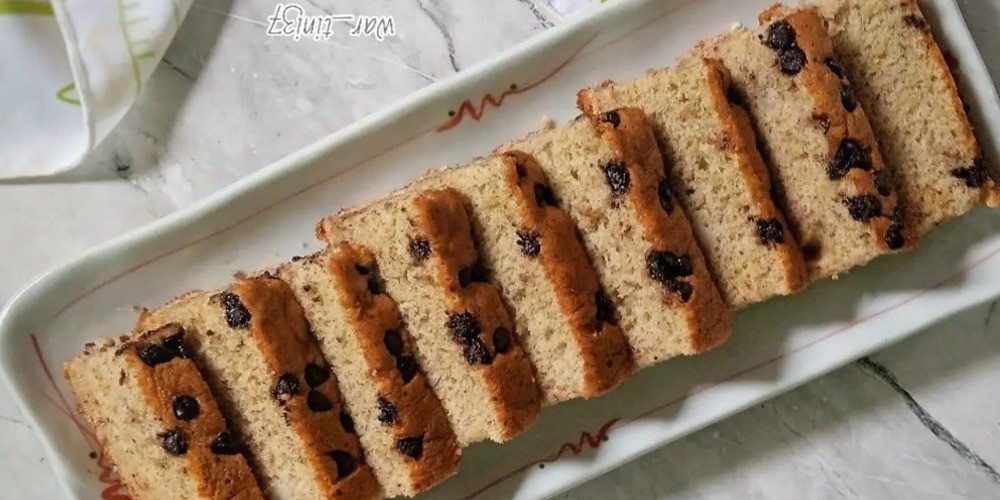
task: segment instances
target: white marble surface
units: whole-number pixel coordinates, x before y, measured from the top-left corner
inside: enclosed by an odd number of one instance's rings
[[[264,22],[275,0],[199,0],[132,113],[79,171],[42,183],[0,183],[0,236],[7,265],[0,269],[0,301],[5,301],[34,275],[91,247],[197,201],[233,181],[421,87],[455,73],[561,21],[526,0],[308,0],[302,3],[314,11],[395,16],[399,37],[382,42],[338,34],[327,42],[266,38]],[[566,498],[1000,498],[1000,308],[994,303],[957,316],[912,339],[684,439],[565,494]],[[57,498],[61,494],[33,432],[24,424],[5,387],[0,388],[0,498]],[[1000,0],[965,0],[963,7],[996,81],[1000,71],[1000,48],[995,39],[1000,25]]]

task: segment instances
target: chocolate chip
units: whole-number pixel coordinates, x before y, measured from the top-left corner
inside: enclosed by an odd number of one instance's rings
[[[887,229],[885,236],[885,242],[889,249],[893,250],[897,250],[905,246],[906,242],[902,225],[898,223],[892,223]]]
[[[369,267],[359,264],[355,264],[354,266],[356,271],[360,274],[363,275],[368,275],[371,271]]]
[[[534,194],[537,205],[541,207],[546,205],[556,207],[558,204],[554,194],[550,187],[542,183],[534,183]]]
[[[844,86],[841,90],[841,101],[843,106],[848,112],[852,112],[856,110],[858,106],[856,95],[850,87]]]
[[[318,387],[327,381],[330,376],[330,371],[328,367],[322,366],[312,363],[308,363],[305,368],[304,373],[304,379],[310,387]]]
[[[539,237],[540,235],[536,232],[524,230],[517,230],[517,237],[518,235],[517,243],[520,247],[523,255],[529,258],[533,258],[539,255],[541,248]]]
[[[297,377],[293,374],[287,373],[280,376],[273,391],[273,396],[275,399],[282,400],[286,399],[291,396],[296,395],[300,392],[300,386]]]
[[[215,437],[210,445],[210,450],[217,455],[235,455],[241,452],[239,443],[237,443],[228,430],[225,430]]]
[[[845,199],[844,202],[847,207],[852,218],[858,221],[866,222],[880,215],[882,210],[881,202],[876,196],[867,194]]]
[[[982,187],[986,182],[988,178],[988,172],[982,159],[977,159],[972,165],[951,170],[952,175],[964,181],[967,187],[974,188]]]
[[[616,323],[616,316],[613,303],[606,294],[603,289],[598,289],[595,293],[596,319],[599,322],[609,323],[613,324]]]
[[[187,358],[184,341],[184,332],[181,332],[168,337],[163,340],[163,347],[172,352],[174,356],[181,358]]]
[[[845,72],[842,65],[836,59],[832,57],[828,57],[824,61],[832,73],[833,73],[839,78],[844,78]]]
[[[467,267],[460,270],[458,274],[459,283],[462,288],[466,287],[470,285],[473,279],[473,273],[471,267]]]
[[[921,30],[925,30],[928,29],[928,25],[926,21],[922,18],[914,14],[909,14],[903,17],[904,22],[907,26]]]
[[[885,170],[880,170],[873,173],[873,183],[880,195],[885,196],[890,196],[892,192],[892,184],[890,174]]]
[[[493,346],[496,354],[501,354],[506,352],[509,350],[511,343],[511,332],[506,328],[500,326],[495,329],[493,333]]]
[[[693,293],[693,287],[688,282],[681,280],[673,280],[666,283],[667,288],[670,292],[675,293],[680,298],[681,302],[685,303],[689,300]]]
[[[668,251],[653,251],[648,254],[646,259],[649,276],[654,280],[661,283],[666,283],[677,278],[689,276],[693,273],[693,268],[689,258],[685,256],[680,256]]]
[[[515,169],[518,179],[524,179],[527,175],[527,173],[525,167],[519,162],[515,164]]]
[[[766,44],[771,48],[778,51],[783,51],[791,48],[795,45],[796,39],[796,33],[791,24],[783,20],[772,24],[767,28],[766,35]]]
[[[172,405],[173,413],[177,419],[187,421],[192,420],[198,416],[200,412],[200,407],[196,398],[188,395],[182,395],[174,398]]]
[[[672,193],[666,178],[660,180],[657,190],[659,200],[661,208],[667,213],[672,213],[674,206]]]
[[[424,438],[421,434],[421,436],[402,438],[397,440],[396,447],[399,452],[413,459],[420,459],[423,451],[423,446]]]
[[[777,245],[784,243],[784,229],[782,223],[776,219],[756,219],[756,228],[759,242],[764,245]]]
[[[383,293],[383,288],[380,282],[376,277],[373,276],[368,278],[366,285],[369,292],[373,295],[377,295]]]
[[[187,450],[187,444],[186,440],[178,430],[171,430],[159,435],[163,449],[168,453],[175,456],[181,456],[185,454]]]
[[[871,153],[869,149],[857,141],[849,138],[842,140],[836,152],[827,169],[828,177],[832,180],[838,180],[843,178],[851,168],[855,168],[867,171],[871,170],[872,166]]]
[[[419,237],[410,240],[409,245],[409,250],[410,254],[416,262],[421,262],[429,257],[431,253],[431,247],[429,241],[424,238]]]
[[[389,353],[394,356],[398,356],[403,353],[404,345],[402,337],[398,331],[390,329],[385,332],[384,337],[384,345]]]
[[[348,476],[354,472],[357,468],[357,461],[351,454],[345,451],[337,450],[329,453],[328,456],[335,462],[337,469],[337,478],[338,480]]]
[[[446,325],[452,332],[454,339],[461,342],[467,342],[473,338],[477,338],[481,331],[481,326],[478,320],[473,313],[467,311],[465,312],[450,314]]]
[[[793,47],[779,53],[778,59],[780,68],[784,74],[794,76],[801,72],[807,64],[807,57],[804,51],[797,47]]]
[[[168,362],[174,358],[174,353],[170,350],[155,344],[144,344],[137,349],[137,355],[147,366],[155,366],[159,364]]]
[[[628,190],[630,185],[630,174],[623,161],[619,160],[612,160],[605,164],[601,167],[603,171],[606,181],[611,190],[612,196],[617,197],[623,196]]]
[[[413,356],[400,356],[396,358],[396,365],[404,384],[409,382],[414,378],[418,371],[418,366]]]
[[[355,423],[351,415],[347,411],[346,409],[342,409],[339,416],[339,419],[342,427],[347,433],[354,434],[356,433]]]
[[[489,271],[482,265],[482,261],[478,261],[472,268],[472,281],[479,283],[489,283]]]
[[[470,365],[480,364],[487,365],[492,363],[492,356],[484,342],[479,337],[474,337],[463,346],[463,353],[466,360]]]
[[[314,389],[309,391],[307,395],[307,405],[310,410],[314,412],[325,412],[332,409],[333,405],[327,397],[319,391]]]
[[[732,86],[726,89],[726,96],[727,100],[731,105],[739,107],[745,107],[745,98],[736,87]]]
[[[817,242],[809,242],[802,245],[801,249],[805,260],[810,262],[818,260],[822,254],[822,247],[821,243]]]
[[[228,291],[221,292],[221,299],[224,310],[225,318],[229,326],[233,328],[245,328],[249,326],[251,319],[250,313],[237,295]]]
[[[382,423],[390,425],[394,423],[396,416],[396,408],[392,403],[383,397],[379,397],[377,400],[377,419]]]
[[[601,116],[601,121],[611,124],[615,128],[619,127],[620,123],[620,116],[617,110],[613,110],[603,113]]]

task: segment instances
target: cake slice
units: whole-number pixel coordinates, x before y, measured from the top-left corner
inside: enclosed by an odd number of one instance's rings
[[[442,402],[461,446],[489,438],[497,442],[507,441],[526,429],[538,416],[541,398],[533,367],[521,347],[511,319],[494,286],[477,280],[478,254],[473,241],[470,223],[460,194],[449,189],[415,193],[398,193],[363,207],[345,211],[335,217],[323,219],[317,228],[317,237],[331,244],[346,242],[369,248],[374,254],[387,292],[397,303],[405,325],[414,341],[412,348],[432,387]]]
[[[639,78],[619,83],[608,81],[578,93],[578,105],[583,112],[594,116],[624,106],[635,106],[643,109],[654,132],[669,173],[670,188],[686,211],[721,293],[733,309],[760,302],[773,296],[795,293],[803,287],[806,273],[803,258],[793,235],[788,231],[784,216],[771,197],[770,178],[756,145],[756,137],[747,114],[738,100],[732,99],[730,75],[720,62],[689,54],[669,70],[651,70]]]
[[[835,67],[854,82],[858,100],[867,112],[887,162],[893,166],[899,197],[906,205],[908,222],[919,234],[981,205],[1000,206],[1000,195],[985,163],[958,93],[954,78],[916,1],[912,0],[826,0],[819,5],[828,22],[839,64]]]
[[[482,265],[491,282],[495,283],[512,312],[518,338],[535,367],[545,402],[550,404],[578,397],[595,397],[615,387],[632,372],[632,360],[628,342],[617,322],[614,305],[599,283],[574,223],[566,212],[554,204],[546,176],[532,159],[523,153],[511,153],[479,159],[463,167],[434,171],[408,190],[450,187],[460,192],[466,203],[481,256]]]
[[[381,491],[360,447],[351,419],[342,402],[336,377],[332,374],[308,328],[302,309],[288,285],[277,279],[267,275],[239,280],[224,291],[217,293],[196,292],[180,298],[155,311],[144,313],[139,320],[140,330],[176,322],[187,332],[193,354],[230,422],[246,444],[254,465],[272,496],[302,499],[365,499],[381,497]]]
[[[342,244],[331,249],[285,264],[278,269],[277,276],[289,284],[300,303],[324,354],[332,366],[367,458],[387,497],[413,496],[432,487],[454,474],[458,468],[461,452],[440,401],[429,386],[412,353],[412,339],[404,327],[396,303],[385,293],[371,251]]]
[[[88,344],[83,354],[65,363],[65,374],[77,398],[79,411],[91,426],[102,448],[114,464],[119,475],[133,497],[147,499],[260,499],[264,497],[241,451],[239,440],[230,432],[214,399],[198,368],[187,355],[188,349],[184,329],[171,323],[159,329],[144,332],[134,338],[104,339]]]
[[[700,353],[722,343],[730,333],[730,311],[712,280],[683,209],[677,205],[666,180],[661,155],[641,109],[623,108],[603,114],[601,119],[581,117],[568,124],[538,131],[523,139],[501,147],[500,151],[522,151],[532,156],[548,179],[552,194],[545,192],[546,203],[563,207],[580,230],[586,248],[598,273],[599,280],[617,310],[619,322],[629,341],[636,366],[641,368],[677,355]]]
[[[885,167],[868,121],[847,80],[838,74],[831,41],[821,17],[810,8],[787,13],[775,7],[761,14],[762,27],[756,34],[741,27],[702,46],[709,55],[721,59],[732,75],[735,91],[732,97],[746,103],[757,128],[785,214],[802,248],[812,280],[835,277],[884,253],[906,247],[913,239],[906,230],[902,206],[897,205],[892,177]]]

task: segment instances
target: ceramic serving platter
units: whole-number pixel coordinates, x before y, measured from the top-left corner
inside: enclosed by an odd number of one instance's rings
[[[343,207],[370,199],[412,180],[430,167],[461,163],[538,127],[545,117],[560,121],[575,117],[575,91],[603,79],[631,77],[652,66],[666,66],[700,39],[723,32],[739,21],[750,25],[771,0],[617,0],[529,40],[504,54],[427,88],[247,178],[192,207],[100,247],[38,278],[6,306],[0,324],[0,366],[24,413],[41,438],[57,478],[71,498],[120,498],[125,492],[76,410],[72,395],[62,377],[61,363],[80,352],[84,342],[129,331],[135,319],[134,305],[156,306],[187,290],[222,288],[236,272],[259,269],[320,248],[312,235],[315,221]],[[460,473],[430,495],[445,498],[540,498],[554,495],[658,447],[896,341],[950,315],[1000,295],[1000,212],[982,210],[935,231],[911,254],[883,258],[836,281],[820,283],[805,293],[752,307],[737,314],[733,340],[723,348],[701,357],[673,360],[639,373],[611,395],[589,402],[576,401],[547,409],[535,427],[510,445],[479,444],[466,450]],[[987,70],[953,0],[921,1],[942,44],[957,58],[963,90],[988,157],[996,165],[1000,140],[1000,107]]]

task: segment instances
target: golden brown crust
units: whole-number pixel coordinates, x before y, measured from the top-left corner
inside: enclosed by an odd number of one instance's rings
[[[975,136],[973,128],[965,110],[954,75],[933,35],[927,22],[916,0],[901,0],[900,7],[909,14],[903,18],[908,19],[911,25],[918,27],[927,47],[928,52],[936,65],[942,78],[948,87],[951,100],[962,131],[961,135],[958,139],[965,144],[967,149],[977,151],[977,159],[982,156],[981,149]],[[984,205],[992,207],[1000,207],[1000,190],[991,174],[979,189],[981,194],[980,201]]]
[[[367,281],[378,273],[374,255],[367,249],[342,243],[331,248],[326,267],[334,277],[334,282],[341,284],[336,291],[359,344],[368,369],[369,380],[377,389],[378,394],[398,410],[392,424],[392,434],[396,444],[395,451],[401,454],[406,465],[411,489],[416,493],[426,490],[455,474],[462,454],[441,402],[431,389],[422,371],[418,370],[409,381],[405,381],[398,368],[397,357],[412,358],[411,346],[412,342],[403,326],[401,316],[394,300],[385,294],[372,294]],[[395,356],[387,350],[385,343],[386,331],[396,331],[402,341],[401,352]],[[421,453],[416,457],[400,451],[400,441],[418,439],[421,444]]]
[[[316,387],[309,387],[303,375],[309,363],[324,367],[328,365],[310,331],[302,309],[290,287],[281,280],[266,275],[237,281],[229,288],[249,314],[248,333],[261,353],[275,389],[274,394],[282,406],[286,421],[303,441],[303,454],[314,472],[320,490],[330,498],[359,499],[378,498],[382,492],[370,467],[366,464],[357,436],[344,429],[339,417],[344,408],[336,377],[332,375]],[[333,454],[347,453],[349,458],[341,463],[349,464],[353,469],[342,478]],[[312,397],[325,399],[329,404],[325,410],[314,411],[307,402]],[[298,390],[282,391],[279,380],[285,377],[294,378]],[[213,301],[226,302],[220,295],[213,296]],[[220,314],[225,306],[220,303]]]
[[[429,260],[437,271],[437,279],[452,314],[472,313],[482,327],[477,341],[487,349],[484,355],[489,363],[476,363],[494,404],[500,438],[504,441],[516,436],[536,420],[540,409],[540,391],[534,375],[534,368],[520,346],[511,319],[494,286],[490,284],[473,282],[464,287],[460,283],[459,274],[462,269],[472,268],[477,264],[478,254],[473,241],[471,226],[461,195],[452,188],[422,192],[413,199],[414,225],[428,241],[433,251]],[[511,340],[508,351],[497,354],[493,333],[500,328],[506,329]]]
[[[519,206],[524,230],[537,234],[541,243],[538,258],[547,278],[553,285],[559,307],[570,325],[572,335],[581,352],[584,369],[584,398],[597,396],[617,386],[632,372],[633,362],[628,340],[613,318],[610,322],[598,320],[598,296],[609,301],[600,286],[596,271],[591,263],[571,217],[559,207],[536,203],[535,185],[548,186],[548,178],[531,156],[518,151],[502,154],[506,167],[507,186]]]
[[[726,137],[731,141],[729,145],[735,152],[741,176],[751,199],[756,220],[747,221],[754,224],[759,220],[777,221],[784,230],[782,242],[770,244],[779,255],[784,273],[786,290],[793,293],[803,288],[806,283],[807,272],[804,259],[798,244],[791,232],[783,214],[777,207],[771,196],[770,176],[764,161],[756,145],[756,134],[753,129],[749,114],[739,103],[731,103],[727,93],[732,92],[732,80],[729,72],[718,59],[705,59],[708,70],[708,79],[715,109],[724,128]]]
[[[658,185],[666,174],[661,155],[652,132],[647,124],[642,109],[625,107],[614,111],[615,119],[606,121],[591,118],[619,160],[623,162],[630,175],[632,187],[628,194],[651,252],[668,252],[690,261],[692,273],[681,281],[691,286],[685,293],[664,291],[665,300],[674,308],[682,311],[690,336],[689,341],[692,352],[703,352],[722,344],[729,336],[731,329],[731,312],[709,273],[701,250],[696,242],[686,214],[680,208],[667,212],[659,207]],[[690,296],[684,299],[689,290]]]
[[[262,499],[263,495],[244,456],[239,453],[229,454],[213,452],[213,442],[224,433],[228,434],[227,427],[219,408],[194,362],[182,354],[167,361],[151,366],[140,359],[138,350],[151,345],[164,349],[164,341],[183,343],[184,331],[179,325],[171,324],[158,329],[145,332],[120,347],[114,355],[121,356],[134,375],[142,396],[164,426],[164,432],[177,431],[186,444],[186,451],[177,458],[187,460],[187,470],[195,481],[199,495],[204,498],[221,499]],[[175,401],[182,397],[193,398],[198,408],[196,417],[185,420],[178,418],[174,411]]]
[[[791,25],[795,33],[795,44],[806,54],[807,62],[801,72],[791,78],[801,81],[804,87],[813,99],[816,119],[821,122],[828,142],[828,158],[832,163],[844,141],[854,141],[862,146],[870,158],[871,169],[849,168],[841,180],[830,179],[834,182],[849,182],[854,188],[855,196],[871,196],[878,200],[881,206],[879,214],[865,222],[871,227],[873,241],[881,251],[901,250],[912,246],[917,238],[906,224],[903,214],[904,208],[897,203],[896,188],[893,182],[890,190],[880,193],[875,184],[875,177],[886,168],[871,126],[861,105],[857,102],[853,110],[845,109],[842,92],[850,90],[850,84],[845,77],[838,76],[830,66],[829,61],[836,61],[832,41],[828,33],[824,19],[814,8],[791,10],[777,4],[759,14],[759,22],[764,26],[783,21]],[[888,243],[897,235],[903,237],[903,245]]]

